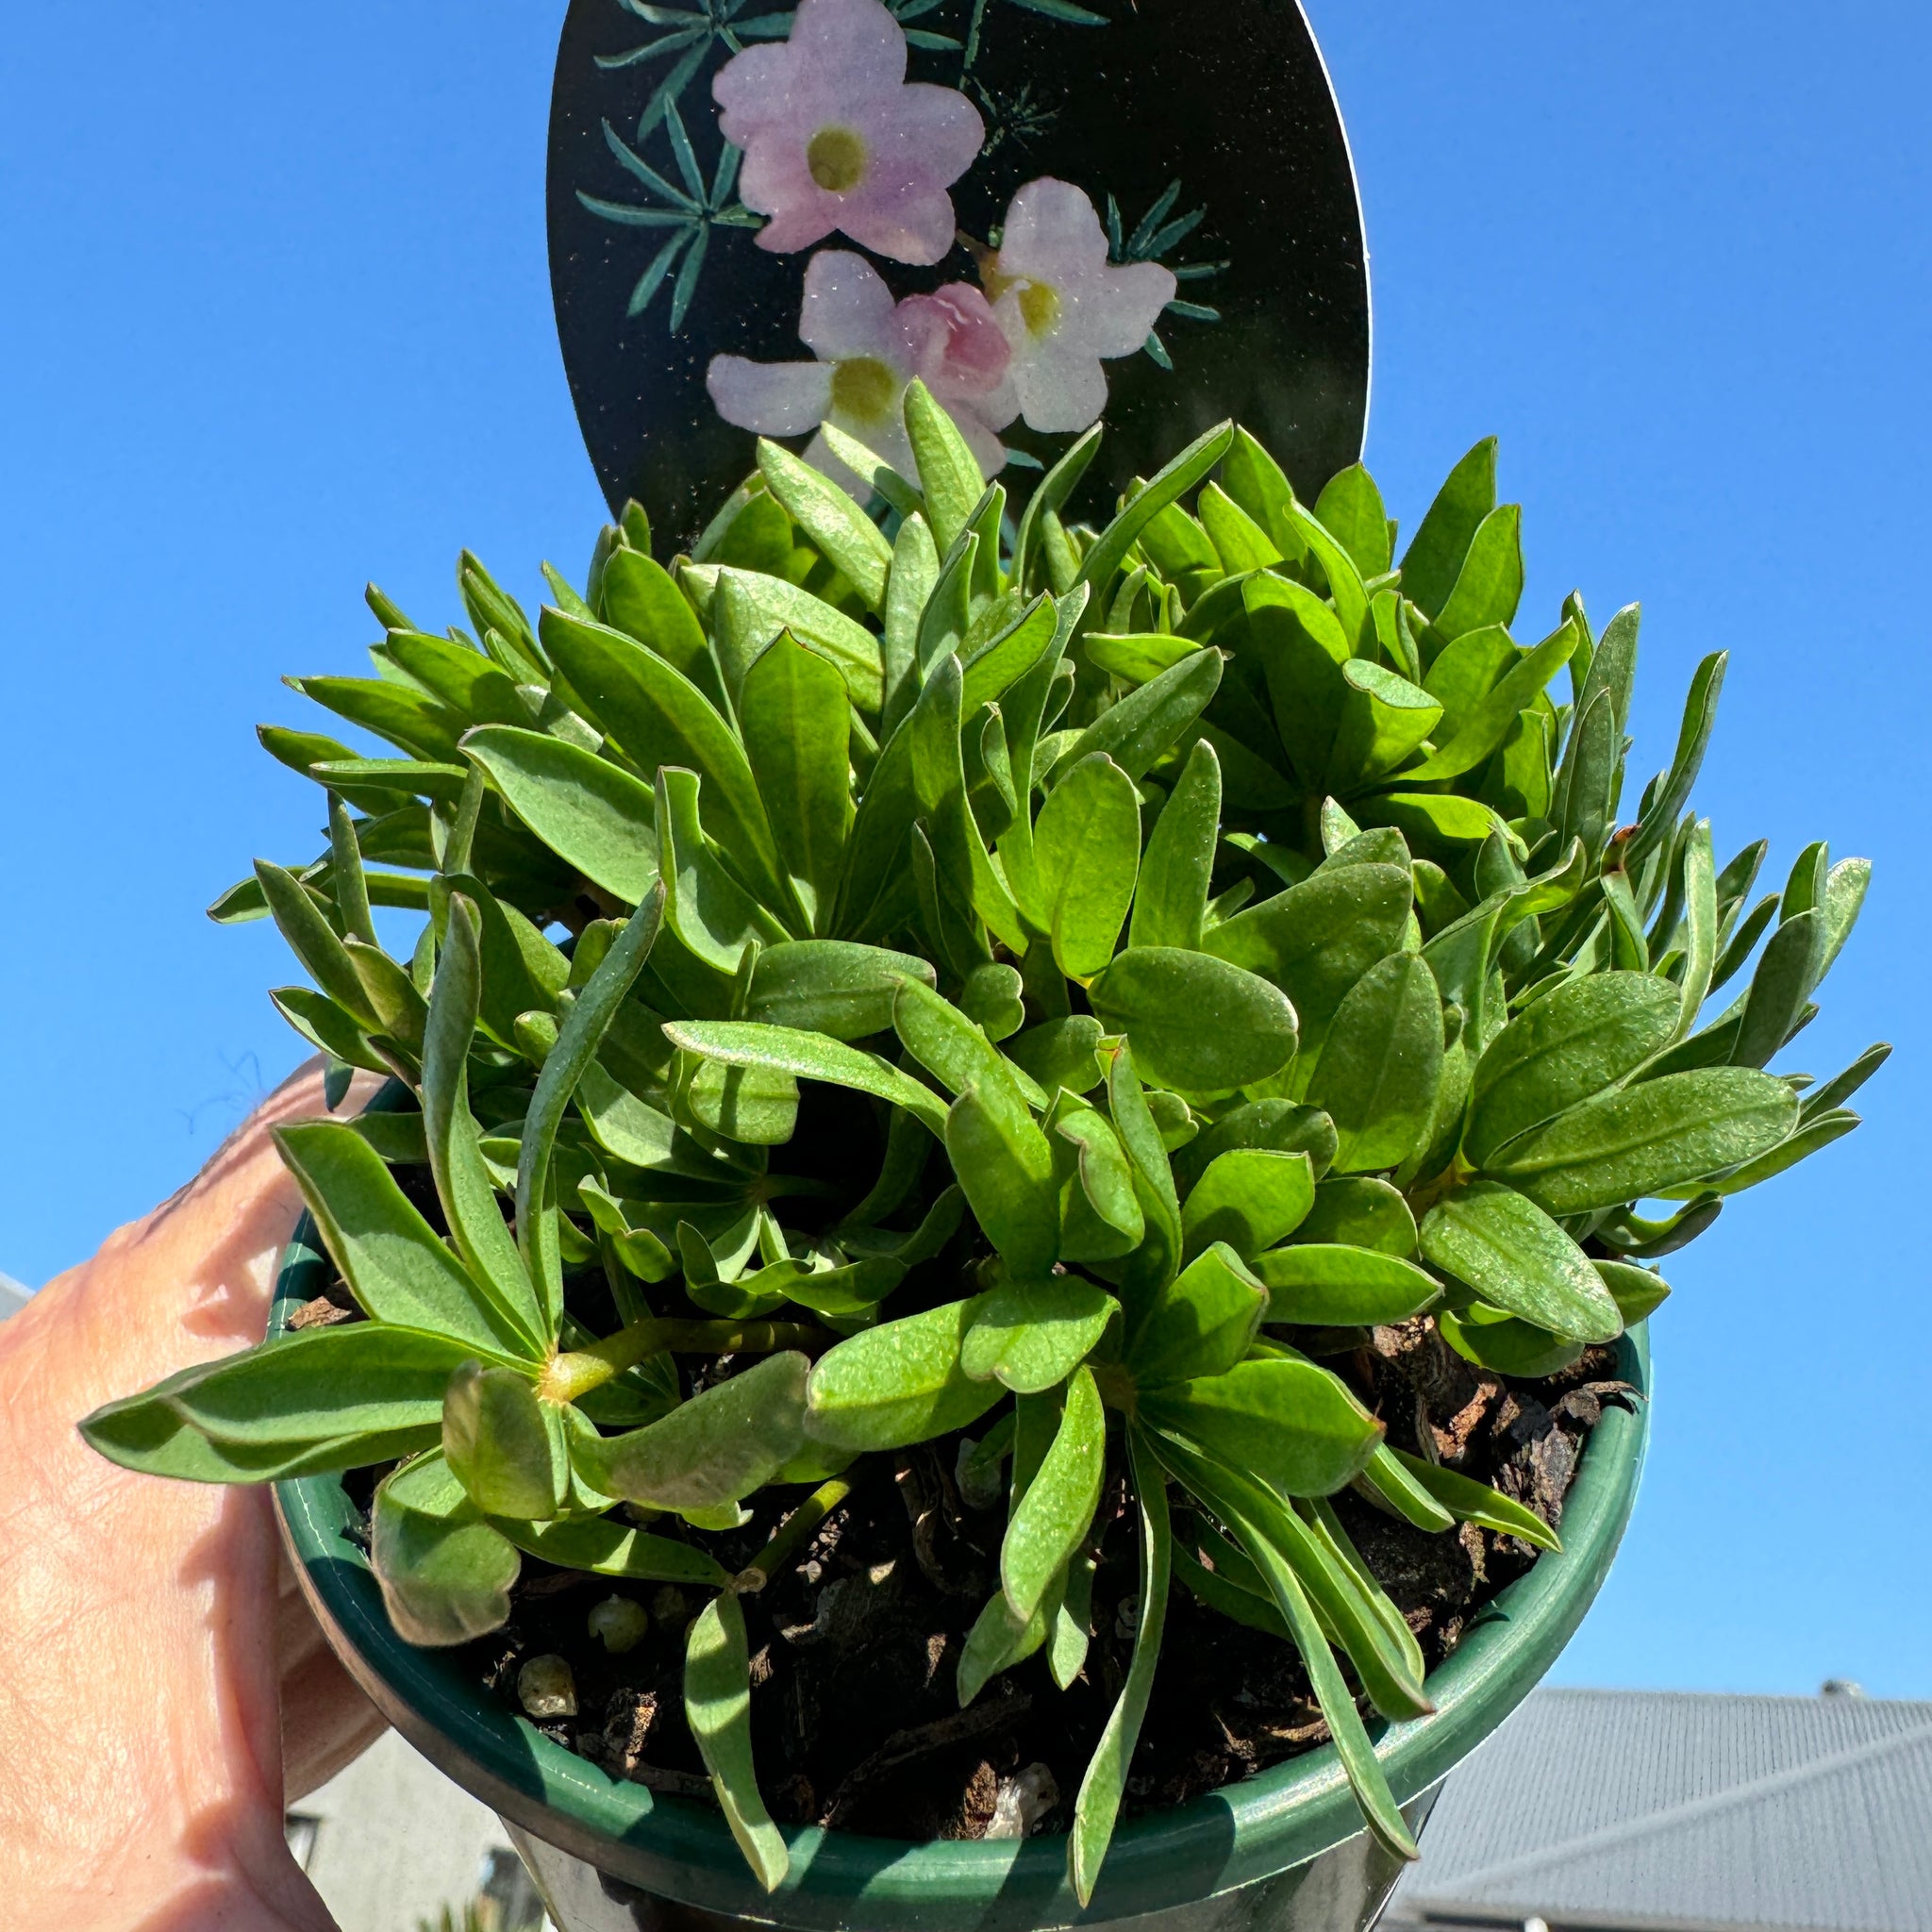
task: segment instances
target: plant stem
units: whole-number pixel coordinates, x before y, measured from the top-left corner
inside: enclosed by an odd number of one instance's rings
[[[666,1352],[707,1354],[764,1353],[821,1347],[830,1339],[825,1331],[810,1324],[759,1321],[747,1323],[646,1318],[582,1350],[561,1353],[552,1359],[541,1379],[539,1394],[560,1403],[572,1402],[648,1357]]]
[[[731,1589],[737,1594],[756,1593],[763,1589],[776,1572],[784,1566],[823,1521],[850,1492],[850,1483],[842,1477],[835,1477],[823,1484],[787,1519],[758,1557],[734,1578]]]

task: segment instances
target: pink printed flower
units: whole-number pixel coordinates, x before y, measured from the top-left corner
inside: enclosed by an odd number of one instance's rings
[[[719,414],[727,422],[767,436],[804,435],[828,421],[864,443],[900,474],[911,478],[916,470],[902,414],[906,389],[915,376],[924,381],[959,428],[986,476],[999,471],[1008,458],[997,433],[1018,410],[1007,375],[1009,353],[1005,336],[981,290],[961,282],[895,303],[880,275],[862,258],[843,250],[814,254],[808,267],[799,333],[818,360],[767,365],[731,355],[713,358],[706,382]],[[868,490],[835,458],[821,435],[807,448],[807,458],[860,498]]]
[[[1139,351],[1178,285],[1172,271],[1155,262],[1110,265],[1107,238],[1090,198],[1080,189],[1050,176],[1022,186],[1008,207],[998,253],[982,266],[982,277],[1011,350],[1010,379],[1027,425],[1043,432],[1082,431],[1098,419],[1107,405],[1108,383],[1100,362]]]
[[[951,89],[905,81],[908,49],[904,30],[880,0],[801,0],[788,42],[742,50],[721,70],[712,83],[724,138],[744,150],[739,191],[746,206],[772,218],[756,240],[774,253],[801,250],[837,230],[881,256],[922,266],[939,262],[954,244],[955,218],[948,188],[970,166],[985,140],[982,118],[964,95]]]

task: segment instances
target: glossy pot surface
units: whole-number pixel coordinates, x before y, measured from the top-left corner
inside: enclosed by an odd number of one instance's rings
[[[612,1779],[514,1714],[447,1653],[411,1648],[392,1632],[364,1551],[350,1538],[358,1513],[336,1476],[310,1476],[275,1485],[276,1508],[305,1591],[333,1646],[364,1690],[413,1746],[505,1818],[565,1932],[724,1932],[724,1922],[743,1920],[808,1932],[1018,1932],[1110,1921],[1146,1932],[1346,1932],[1371,1924],[1398,1872],[1367,1838],[1332,1747],[1322,1747],[1170,1811],[1125,1822],[1116,1833],[1095,1897],[1083,1912],[1066,1882],[1064,1838],[913,1843],[805,1826],[789,1831],[791,1872],[775,1894],[758,1886],[715,1808]],[[1648,1431],[1648,1402],[1607,1409],[1585,1452],[1564,1512],[1563,1546],[1498,1595],[1427,1684],[1438,1707],[1429,1717],[1378,1727],[1377,1752],[1412,1824],[1423,1820],[1441,1777],[1491,1732],[1545,1674],[1585,1614],[1607,1572],[1635,1501]],[[329,1269],[306,1218],[285,1256],[270,1333],[322,1289]],[[1620,1374],[1648,1394],[1648,1343],[1641,1327],[1621,1343]]]

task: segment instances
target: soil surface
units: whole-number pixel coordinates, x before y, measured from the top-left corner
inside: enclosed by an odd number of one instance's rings
[[[1054,1686],[1041,1653],[991,1682],[969,1709],[958,1708],[954,1674],[966,1634],[995,1585],[1006,1499],[974,1508],[954,1476],[963,1436],[860,1462],[852,1492],[762,1593],[744,1599],[753,1659],[753,1725],[762,1790],[775,1818],[912,1840],[1015,1836],[1066,1829],[1084,1768],[1120,1689],[1131,1651],[1138,1586],[1135,1515],[1120,1476],[1110,1476],[1096,1526],[1103,1533],[1086,1670],[1065,1693]],[[545,1734],[617,1776],[708,1802],[710,1790],[680,1702],[684,1627],[699,1600],[673,1586],[619,1584],[526,1560],[509,1624],[465,1653],[486,1683],[514,1708],[522,1665],[538,1656],[565,1657],[575,1679],[575,1714],[539,1723]],[[1425,1317],[1364,1334],[1353,1354],[1328,1359],[1388,1424],[1389,1441],[1491,1484],[1557,1527],[1581,1450],[1606,1402],[1633,1399],[1605,1347],[1544,1382],[1513,1381],[1476,1370],[1447,1350]],[[1209,1610],[1176,1579],[1157,1680],[1128,1783],[1127,1815],[1178,1804],[1325,1741],[1328,1735],[1292,1647]],[[1415,1632],[1431,1670],[1452,1652],[1483,1606],[1535,1560],[1531,1545],[1472,1526],[1430,1536],[1347,1492],[1335,1505],[1350,1535]],[[736,1533],[690,1535],[734,1572],[749,1562],[805,1490],[762,1497],[756,1521]],[[635,1648],[614,1657],[588,1630],[589,1612],[614,1593],[646,1609],[651,1627]]]

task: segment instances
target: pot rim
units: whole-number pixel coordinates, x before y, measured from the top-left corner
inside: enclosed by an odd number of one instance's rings
[[[365,1553],[344,1535],[357,1514],[337,1474],[275,1483],[275,1506],[302,1589],[344,1666],[397,1730],[449,1775],[520,1827],[617,1877],[679,1902],[758,1921],[848,1926],[998,1927],[1106,1921],[1200,1899],[1302,1864],[1363,1829],[1332,1743],[1170,1809],[1121,1823],[1091,1905],[1082,1911],[1066,1878],[1064,1838],[911,1842],[809,1826],[784,1829],[792,1867],[776,1893],[766,1894],[751,1875],[721,1813],[703,1804],[619,1781],[541,1733],[488,1692],[449,1653],[410,1647],[392,1631]],[[1438,1707],[1425,1718],[1371,1725],[1378,1755],[1400,1804],[1423,1794],[1497,1727],[1554,1662],[1602,1586],[1635,1503],[1649,1433],[1650,1350],[1641,1323],[1620,1342],[1619,1374],[1641,1392],[1634,1409],[1608,1404],[1588,1441],[1564,1507],[1562,1551],[1547,1553],[1480,1612],[1457,1648],[1426,1680]],[[319,1293],[330,1267],[306,1213],[283,1256],[268,1333],[279,1336],[294,1309]]]

